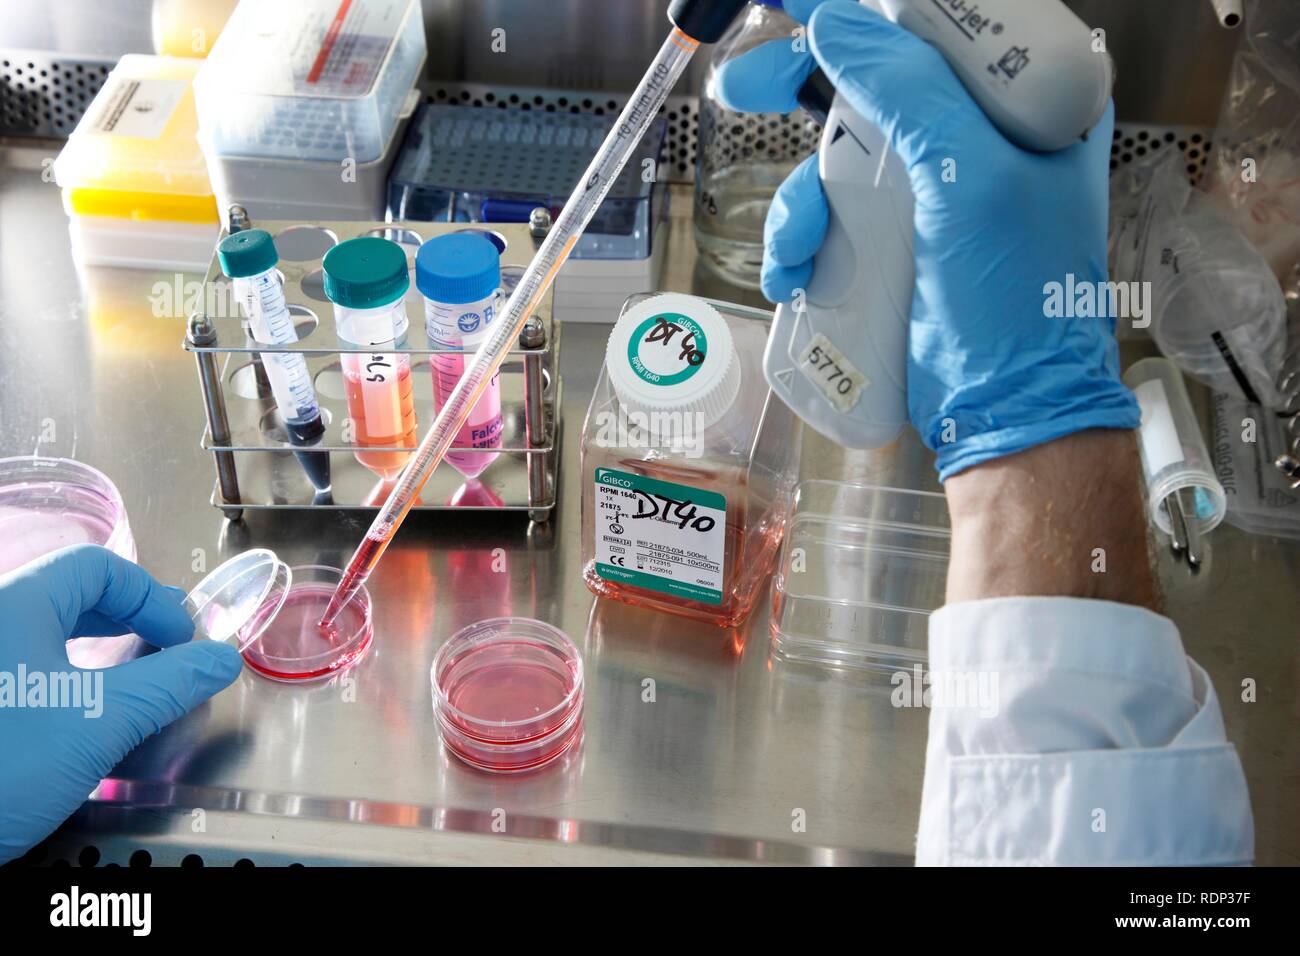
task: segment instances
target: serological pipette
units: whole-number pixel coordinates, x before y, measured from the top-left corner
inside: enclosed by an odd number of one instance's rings
[[[349,563],[319,625],[326,629],[373,571],[432,472],[436,469],[549,287],[701,43],[716,42],[748,0],[673,0],[668,11],[673,28],[570,196],[503,310],[494,331],[484,340],[399,478]]]

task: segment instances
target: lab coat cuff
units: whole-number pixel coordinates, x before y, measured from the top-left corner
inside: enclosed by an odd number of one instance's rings
[[[1161,686],[1185,694],[1191,692],[1190,678],[1179,632],[1171,620],[1144,608],[1109,601],[1064,597],[1008,597],[959,602],[942,607],[931,616],[929,630],[929,660],[932,671],[1048,670],[1073,672]]]
[[[1235,750],[1227,742],[1219,703],[1206,671],[1185,655],[1177,629],[1169,619],[1142,608],[1104,601],[1062,597],[1014,597],[955,603],[938,610],[930,619],[931,715],[917,857],[921,864],[1207,865],[1248,863],[1253,853],[1253,826],[1244,775]]]
[[[1217,746],[956,757],[949,760],[946,784],[949,815],[946,846],[925,848],[950,865],[1085,865],[1120,866],[1243,865],[1251,863],[1254,838],[1245,778],[1235,749],[1226,743]]]

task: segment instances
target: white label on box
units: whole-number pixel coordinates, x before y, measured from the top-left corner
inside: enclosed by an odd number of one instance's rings
[[[1182,462],[1185,458],[1162,381],[1158,379],[1152,379],[1142,383],[1134,391],[1141,410],[1140,442],[1148,473],[1154,476],[1167,466]]]
[[[257,4],[254,25],[246,26],[242,37],[246,42],[249,62],[256,65],[256,84],[246,88],[262,93],[320,96],[367,96],[386,58],[406,12],[407,0],[299,0],[293,3]]]
[[[91,127],[95,132],[110,135],[154,139],[161,135],[189,84],[180,80],[139,79],[120,78],[107,92],[107,99]]]
[[[864,389],[870,386],[870,380],[850,362],[841,350],[822,333],[818,331],[811,339],[800,355],[799,368],[804,375],[840,413],[847,414],[856,406]]]

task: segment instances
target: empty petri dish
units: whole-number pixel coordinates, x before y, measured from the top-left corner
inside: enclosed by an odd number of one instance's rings
[[[540,769],[565,754],[582,736],[583,668],[578,649],[563,632],[544,622],[526,618],[504,617],[480,621],[457,632],[439,649],[431,669],[434,715],[447,750],[472,766],[497,773],[512,773]]]
[[[200,582],[188,595],[185,603],[199,635],[208,639],[231,642],[238,647],[251,670],[271,679],[284,682],[308,682],[327,678],[361,660],[371,645],[373,633],[370,597],[364,586],[327,631],[316,626],[343,574],[340,569],[316,565],[290,567],[267,549],[253,549],[229,559]]]

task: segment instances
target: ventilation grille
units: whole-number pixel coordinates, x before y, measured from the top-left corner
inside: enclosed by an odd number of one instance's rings
[[[0,135],[51,138],[67,138],[107,77],[115,61],[70,59],[32,51],[0,50]]]
[[[1111,172],[1131,163],[1143,161],[1156,154],[1174,147],[1183,153],[1189,180],[1194,184],[1198,183],[1206,169],[1213,148],[1209,130],[1197,127],[1123,124],[1116,127],[1111,150]]]
[[[114,61],[71,59],[31,51],[0,50],[0,135],[67,138],[105,80]],[[443,83],[432,88],[427,97],[429,102],[605,115],[618,113],[627,101],[625,96],[588,92],[471,84]],[[1202,128],[1123,123],[1116,128],[1111,161],[1112,170],[1174,145],[1181,150],[1186,158],[1189,177],[1197,181],[1205,170],[1211,150],[1210,132]],[[806,156],[816,144],[817,127],[797,114],[782,118],[758,117],[718,138],[725,148],[747,148],[760,158],[775,150],[778,158]],[[700,105],[694,96],[672,96],[660,112],[668,121],[666,154],[673,182],[694,182]]]
[[[786,166],[797,164],[816,150],[821,136],[821,126],[800,111],[783,114],[744,114],[722,109],[715,101],[709,100],[698,109],[700,135],[709,142],[703,160],[706,177],[723,168],[752,163]],[[692,152],[698,151],[693,143]]]
[[[620,112],[626,101],[624,96],[578,91],[561,91],[527,87],[502,87],[479,84],[443,83],[432,88],[426,99],[435,103],[589,113],[601,115]],[[796,159],[809,154],[815,148],[820,128],[797,113],[782,118],[756,116],[741,126],[724,130],[716,139],[720,149],[736,150],[759,159]],[[1190,177],[1196,182],[1204,172],[1211,150],[1210,132],[1204,128],[1147,124],[1123,124],[1116,127],[1111,164],[1112,171],[1173,144],[1184,152]],[[666,150],[672,182],[694,182],[700,109],[697,96],[671,96],[660,113],[668,119]]]

